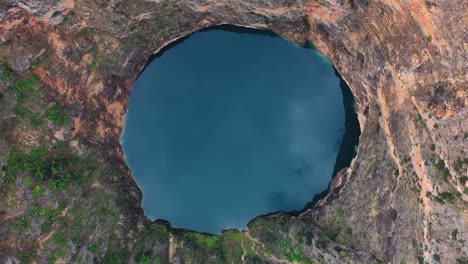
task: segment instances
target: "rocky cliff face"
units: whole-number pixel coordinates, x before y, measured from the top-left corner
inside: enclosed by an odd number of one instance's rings
[[[383,0],[322,0],[316,1],[288,0],[208,1],[204,0],[168,1],[163,0],[111,1],[69,0],[0,0],[0,164],[2,168],[0,206],[0,260],[9,263],[21,262],[140,263],[314,263],[368,262],[403,263],[466,263],[468,254],[467,159],[468,134],[466,32],[466,1]],[[151,56],[167,45],[195,31],[219,24],[228,24],[268,30],[300,44],[310,41],[333,63],[353,92],[362,131],[357,155],[349,168],[343,170],[334,178],[330,193],[315,206],[296,216],[280,213],[253,219],[247,232],[227,231],[221,236],[210,236],[171,228],[164,222],[150,223],[141,210],[141,194],[124,162],[119,140],[131,86]]]

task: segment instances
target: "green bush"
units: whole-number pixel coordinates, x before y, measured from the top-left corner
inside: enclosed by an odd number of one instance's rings
[[[46,112],[46,118],[58,125],[62,125],[67,124],[70,120],[70,118],[68,116],[68,109],[60,106],[58,105],[52,105]]]
[[[434,170],[435,170],[440,173],[441,173],[441,175],[444,180],[448,180],[449,176],[450,178],[450,173],[448,169],[447,169],[443,160],[441,159],[439,159],[437,163],[433,165]]]
[[[451,204],[455,204],[457,201],[460,196],[461,198],[461,194],[457,192],[453,191],[454,192],[444,192],[439,194],[438,197],[438,198],[443,200],[444,201],[449,202]]]
[[[39,77],[40,76],[34,75],[28,78],[27,78],[22,81],[16,81],[14,85],[14,87],[17,93],[18,97],[19,100],[23,100],[27,97],[28,93],[32,91],[34,87],[38,86],[42,83]]]
[[[464,186],[468,180],[468,177],[467,176],[463,176],[459,178],[459,181],[462,186]]]
[[[192,243],[197,247],[204,250],[208,251],[212,251],[216,249],[220,246],[220,236],[214,235],[206,235],[198,233],[187,233],[185,234],[184,235],[184,239],[185,239]]]
[[[124,252],[120,251],[108,251],[106,255],[101,259],[100,263],[107,264],[124,264],[125,262],[125,257]]]
[[[40,186],[36,186],[32,191],[32,194],[34,198],[37,198],[43,193],[44,189]]]
[[[6,172],[8,177],[12,177],[16,175],[27,171],[31,173],[40,180],[48,181],[55,190],[63,190],[67,188],[71,182],[81,183],[82,178],[80,174],[82,167],[79,163],[79,158],[71,154],[61,154],[54,152],[49,152],[46,148],[39,147],[32,150],[28,153],[16,150],[12,150],[8,158],[7,168]],[[42,191],[40,188],[36,190],[36,195],[39,195]],[[76,172],[77,174],[70,173],[70,171]]]
[[[4,82],[6,82],[12,79],[13,75],[12,71],[9,68],[7,64],[7,63],[4,62],[0,64],[0,69],[1,75],[0,79]]]
[[[463,161],[459,156],[455,162],[454,161],[453,167],[456,172],[460,172],[461,168],[462,170],[463,165]]]
[[[97,242],[94,242],[88,246],[89,251],[93,252],[91,253],[96,253],[99,248],[101,247],[101,243],[99,241],[95,241]]]

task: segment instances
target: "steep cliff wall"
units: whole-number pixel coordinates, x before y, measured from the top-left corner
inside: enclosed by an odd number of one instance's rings
[[[303,1],[299,0],[195,1],[138,0],[134,1],[46,0],[0,1],[0,78],[0,162],[2,166],[0,216],[0,259],[12,263],[16,261],[100,262],[105,263],[154,261],[180,263],[283,263],[290,262],[309,263],[313,260],[328,263],[348,262],[433,263],[452,263],[466,261],[468,236],[467,149],[468,133],[466,35],[466,1],[402,1],[341,0]],[[118,140],[123,126],[122,119],[132,84],[151,56],[170,43],[195,31],[221,23],[270,30],[301,45],[310,40],[331,61],[352,89],[362,132],[357,156],[350,167],[340,172],[333,182],[330,194],[314,207],[297,216],[278,214],[257,218],[250,223],[248,232],[227,232],[219,238],[168,228],[166,223],[150,223],[140,206],[141,194],[123,161],[123,155]]]

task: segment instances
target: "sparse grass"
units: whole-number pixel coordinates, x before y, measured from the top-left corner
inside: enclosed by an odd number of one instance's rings
[[[340,217],[344,216],[345,212],[345,210],[341,208],[337,209],[332,211],[333,214],[338,216]]]

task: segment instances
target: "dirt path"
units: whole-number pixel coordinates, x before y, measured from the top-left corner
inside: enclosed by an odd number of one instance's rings
[[[172,263],[172,260],[176,251],[176,248],[174,242],[174,238],[172,234],[169,234],[169,262]]]

